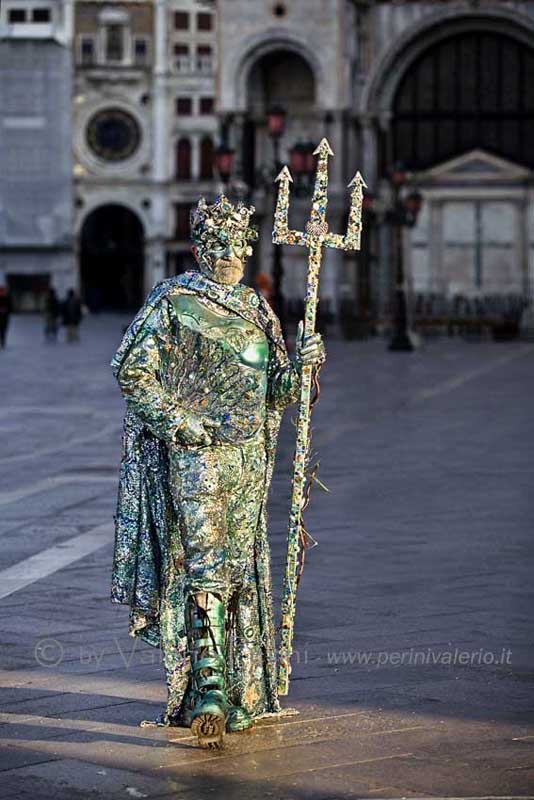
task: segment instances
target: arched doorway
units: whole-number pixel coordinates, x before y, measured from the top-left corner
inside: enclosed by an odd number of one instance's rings
[[[176,178],[179,180],[191,180],[191,141],[186,137],[181,137],[176,144]]]
[[[304,56],[281,44],[260,55],[251,63],[247,74],[246,89],[247,114],[243,129],[242,152],[243,178],[253,191],[257,190],[260,196],[267,194],[268,202],[262,201],[257,220],[260,228],[260,240],[250,261],[248,278],[252,281],[259,270],[272,273],[275,286],[279,285],[286,302],[303,296],[306,265],[305,256],[295,248],[287,248],[282,255],[271,243],[271,234],[275,197],[274,179],[280,167],[276,162],[287,163],[289,149],[299,141],[318,141],[317,128],[321,121],[316,108],[316,81],[313,68]],[[286,112],[283,136],[274,138],[270,136],[267,125],[267,113],[277,106]],[[292,209],[295,224],[306,223],[296,215],[294,202]]]
[[[316,121],[316,114],[314,110],[316,89],[313,70],[304,57],[298,53],[283,49],[274,49],[259,58],[252,65],[248,76],[247,87],[247,118],[244,129],[243,158],[244,179],[250,185],[254,185],[257,170],[264,168],[272,162],[272,144],[266,131],[266,116],[269,109],[278,106],[287,112],[285,133],[281,143],[282,153],[298,139],[313,139],[313,127]]]
[[[144,261],[144,233],[142,223],[136,214],[126,207],[115,204],[109,204],[98,208],[91,212],[84,221],[80,238],[80,265],[82,294],[90,310],[132,310],[138,308],[142,301]]]
[[[499,307],[504,302],[518,302],[527,284],[524,238],[526,205],[525,174],[534,167],[534,141],[531,131],[534,120],[534,87],[529,79],[534,69],[534,49],[511,33],[473,26],[468,29],[446,33],[420,49],[398,77],[392,96],[390,127],[384,134],[380,172],[386,177],[393,164],[400,162],[413,174],[425,197],[424,208],[417,225],[406,238],[411,286],[419,307],[456,308],[466,298],[482,307]]]
[[[315,82],[313,72],[305,58],[298,53],[282,49],[275,49],[262,56],[255,62],[250,71],[248,81],[248,109],[254,114],[264,115],[270,105],[282,105],[291,110],[292,115],[299,116],[309,114],[315,101]]]
[[[213,180],[213,171],[214,151],[213,140],[211,136],[206,136],[201,139],[200,146],[200,180]]]
[[[410,65],[402,77],[394,96],[389,157],[394,161],[402,161],[410,170],[426,169],[475,149],[480,149],[525,166],[534,168],[534,138],[531,133],[534,122],[534,49],[509,35],[486,30],[471,30],[445,37],[424,50]]]

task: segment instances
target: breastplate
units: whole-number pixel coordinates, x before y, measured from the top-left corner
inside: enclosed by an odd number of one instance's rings
[[[255,325],[209,301],[201,300],[192,293],[170,296],[177,322],[176,329],[178,363],[174,371],[173,389],[177,398],[190,409],[207,414],[221,423],[218,438],[222,441],[235,443],[252,437],[264,423],[269,345],[265,334]]]

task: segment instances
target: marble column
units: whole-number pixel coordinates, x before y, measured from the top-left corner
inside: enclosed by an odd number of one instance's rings
[[[147,234],[147,242],[145,250],[145,292],[149,291],[156,282],[164,277],[165,267],[165,241],[167,233],[167,209],[166,182],[169,177],[168,155],[169,151],[169,124],[166,80],[168,71],[167,64],[168,55],[166,45],[167,7],[166,0],[154,0],[154,49],[152,134],[153,138],[153,186],[151,216],[152,220],[152,228]]]

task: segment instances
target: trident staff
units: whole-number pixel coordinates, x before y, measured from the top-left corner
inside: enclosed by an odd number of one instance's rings
[[[314,334],[318,299],[318,289],[323,247],[348,250],[359,250],[361,239],[363,190],[366,185],[360,173],[356,173],[349,185],[351,189],[351,205],[347,230],[345,236],[329,233],[326,212],[328,197],[328,158],[334,154],[327,140],[323,138],[314,152],[318,157],[311,212],[304,232],[288,229],[289,188],[292,178],[286,165],[277,177],[279,188],[274,222],[273,241],[277,245],[287,244],[307,247],[309,251],[303,334],[304,338]],[[287,554],[282,601],[281,635],[279,660],[278,691],[279,695],[287,695],[289,687],[297,585],[300,576],[298,566],[301,541],[305,541],[306,535],[302,517],[309,493],[306,483],[315,479],[315,470],[307,474],[310,445],[310,422],[314,368],[306,364],[302,369],[302,375],[296,441],[287,545]]]

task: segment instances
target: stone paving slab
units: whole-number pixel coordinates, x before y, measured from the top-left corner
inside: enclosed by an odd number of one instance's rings
[[[297,798],[534,796],[534,692],[532,486],[534,455],[534,346],[523,343],[500,344],[434,340],[415,354],[388,354],[382,340],[347,343],[330,338],[321,399],[314,415],[314,444],[321,457],[321,475],[331,494],[316,491],[306,520],[320,545],[309,553],[299,595],[291,691],[283,703],[301,711],[297,717],[259,723],[252,732],[227,737],[226,751],[214,755],[200,751],[187,729],[140,728],[138,721],[156,716],[166,700],[161,653],[127,635],[128,608],[109,603],[112,541],[1,600],[0,798],[145,798]],[[0,409],[0,426],[9,441],[0,454],[0,571],[113,520],[123,404],[108,365],[126,319],[103,316],[84,321],[80,346],[42,344],[40,319],[16,316],[6,351],[0,353],[0,379],[9,396]],[[283,567],[293,432],[289,413],[284,422],[270,508],[270,530],[275,596],[279,600]],[[432,663],[432,659],[453,651],[493,653],[494,663]],[[395,653],[408,656],[412,649],[428,652],[427,663],[391,664]],[[57,663],[44,663],[38,655],[44,639],[62,654]],[[512,650],[509,663],[496,662],[503,647]]]

